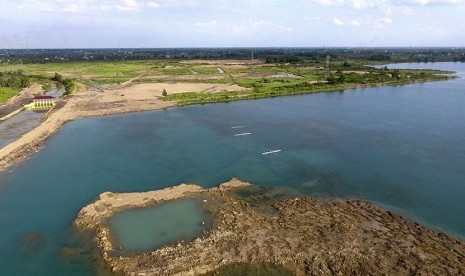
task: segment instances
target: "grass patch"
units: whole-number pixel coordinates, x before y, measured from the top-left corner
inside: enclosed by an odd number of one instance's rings
[[[5,87],[0,87],[0,104],[2,104],[12,97],[17,95],[18,94],[20,90],[19,88]]]

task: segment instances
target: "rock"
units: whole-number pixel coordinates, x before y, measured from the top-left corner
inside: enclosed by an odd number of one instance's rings
[[[340,200],[323,201],[305,197],[297,197],[275,201],[268,208],[263,208],[255,201],[253,205],[235,197],[231,190],[251,185],[237,179],[233,179],[217,188],[207,189],[190,186],[178,186],[156,192],[140,193],[141,202],[135,203],[134,196],[119,194],[123,201],[119,207],[110,206],[104,215],[93,213],[97,221],[89,223],[88,215],[92,212],[81,212],[74,224],[80,229],[93,229],[97,236],[98,245],[106,263],[116,271],[129,275],[179,275],[196,275],[214,271],[224,266],[242,263],[267,263],[277,265],[295,275],[370,275],[374,274],[389,275],[421,274],[426,275],[459,275],[465,273],[465,244],[442,233],[427,229],[419,224],[410,222],[400,216],[379,208],[368,202]],[[105,223],[109,213],[123,210],[125,201],[132,203],[125,208],[145,206],[147,197],[153,198],[168,191],[176,198],[186,196],[202,200],[204,208],[215,216],[213,227],[202,237],[168,246],[146,253],[123,257],[115,255],[110,232]],[[177,193],[185,188],[190,187],[188,193]],[[105,206],[105,204],[97,201],[95,206]],[[275,210],[271,214],[261,210]]]

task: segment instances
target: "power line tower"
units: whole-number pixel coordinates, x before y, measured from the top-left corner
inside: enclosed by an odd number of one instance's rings
[[[330,59],[329,55],[327,55],[326,60],[325,76],[325,78],[328,78],[330,75],[330,69],[329,67],[330,63]]]

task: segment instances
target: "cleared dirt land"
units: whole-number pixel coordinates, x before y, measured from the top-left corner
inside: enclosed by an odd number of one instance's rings
[[[167,89],[166,90],[168,94],[173,94],[187,92],[204,92],[213,93],[229,91],[241,91],[246,90],[246,88],[233,84],[223,84],[201,83],[177,82],[179,83],[147,83],[135,84],[125,87],[119,88],[112,90],[107,91],[112,92],[120,95],[124,95],[123,97],[127,99],[140,100],[148,99],[162,96],[163,89]]]

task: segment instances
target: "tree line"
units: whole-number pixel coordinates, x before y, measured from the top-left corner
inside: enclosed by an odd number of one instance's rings
[[[16,71],[12,71],[0,72],[0,86],[7,87],[15,88],[19,89],[24,88],[30,86],[31,82],[31,77],[27,75],[26,76],[22,70],[18,70]]]

